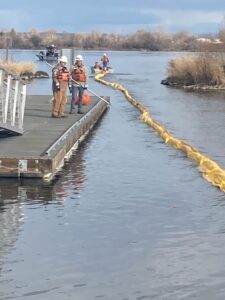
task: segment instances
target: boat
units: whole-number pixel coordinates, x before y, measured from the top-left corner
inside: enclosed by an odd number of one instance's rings
[[[58,61],[59,55],[58,51],[56,51],[56,49],[54,45],[50,45],[52,46],[46,47],[46,50],[42,51],[44,50],[41,51],[37,54],[36,55],[39,59],[41,61]]]
[[[93,74],[97,74],[102,72],[109,73],[114,73],[114,69],[110,67],[107,67],[106,70],[104,70],[101,68],[95,68],[93,65],[91,68],[91,73]]]

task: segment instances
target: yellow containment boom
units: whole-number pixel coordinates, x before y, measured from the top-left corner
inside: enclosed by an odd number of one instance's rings
[[[150,116],[150,112],[141,104],[137,101],[131,96],[126,88],[119,84],[115,83],[109,82],[103,79],[106,74],[102,72],[95,76],[95,80],[103,84],[114,88],[123,92],[128,101],[140,111],[141,113],[140,119],[151,127],[163,138],[164,142],[168,144],[174,148],[178,149],[185,153],[186,153],[187,157],[193,160],[198,164],[199,168],[202,173],[204,178],[210,182],[215,186],[220,188],[221,191],[225,192],[225,170],[221,168],[218,164],[206,156],[202,154],[195,148],[191,145],[184,141],[179,139],[174,136],[163,126],[155,120]]]

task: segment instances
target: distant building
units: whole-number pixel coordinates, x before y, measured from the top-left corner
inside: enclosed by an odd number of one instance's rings
[[[199,42],[206,43],[212,43],[212,40],[208,38],[204,38],[203,37],[195,39]]]
[[[219,39],[214,39],[213,43],[216,44],[222,44],[223,42]]]
[[[196,41],[203,43],[209,43],[218,44],[222,44],[222,41],[221,40],[217,38],[215,39],[206,38],[200,37],[202,38],[197,38]]]

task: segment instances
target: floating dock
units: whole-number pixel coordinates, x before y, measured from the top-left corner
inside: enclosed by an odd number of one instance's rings
[[[63,166],[65,161],[69,159],[74,150],[85,137],[101,117],[108,107],[107,102],[102,100],[95,96],[91,97],[91,103],[87,106],[83,106],[84,114],[69,114],[70,104],[66,104],[65,109],[65,114],[68,118],[51,118],[51,111],[52,107],[51,100],[52,96],[27,96],[25,113],[24,118],[24,135],[18,136],[0,137],[0,177],[37,178],[41,178],[49,182]],[[109,101],[109,97],[104,97],[105,100]]]

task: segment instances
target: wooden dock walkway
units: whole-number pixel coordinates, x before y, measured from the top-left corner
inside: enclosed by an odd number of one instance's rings
[[[79,143],[91,129],[99,119],[108,107],[107,103],[95,96],[91,97],[91,103],[87,106],[83,106],[84,114],[68,114],[70,106],[69,102],[66,106],[65,111],[67,118],[51,118],[51,110],[52,106],[51,101],[52,96],[33,96],[27,96],[24,120],[25,133],[21,136],[0,137],[0,177],[19,177],[42,178],[45,180],[51,180],[57,172],[61,169],[66,158],[67,160]],[[109,101],[109,98],[104,98]]]

